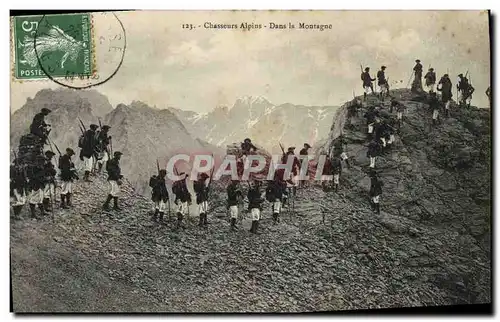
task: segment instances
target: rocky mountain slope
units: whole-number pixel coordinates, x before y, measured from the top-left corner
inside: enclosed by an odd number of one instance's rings
[[[208,230],[196,227],[197,215],[192,206],[190,212],[191,221],[185,231],[173,232],[173,214],[165,227],[150,221],[151,202],[139,194],[127,182],[123,187],[122,212],[104,212],[100,209],[108,187],[104,176],[97,178],[94,183],[78,183],[75,188],[73,209],[65,210],[57,208],[53,216],[38,221],[29,219],[25,209],[22,220],[11,222],[11,264],[13,303],[15,312],[73,311],[158,312],[292,312],[425,306],[491,302],[490,157],[490,110],[453,108],[452,116],[434,129],[429,129],[430,114],[424,103],[417,102],[405,91],[396,92],[408,109],[405,121],[392,152],[377,160],[377,167],[385,183],[380,216],[371,211],[368,198],[369,180],[367,174],[366,143],[362,118],[355,120],[353,129],[344,127],[344,121],[336,121],[326,142],[327,147],[342,127],[349,141],[347,153],[352,157],[353,167],[342,172],[340,192],[323,192],[317,182],[300,190],[294,203],[283,212],[280,225],[272,225],[270,204],[265,202],[259,236],[248,233],[250,218],[246,213],[239,223],[241,228],[238,232],[230,232],[225,203],[226,194],[215,185],[210,197],[212,208]],[[344,105],[338,113],[342,118]]]
[[[303,106],[288,104],[275,105],[262,97],[252,97],[248,96],[237,100],[232,108],[224,107],[218,107],[209,113],[200,114],[189,111],[185,111],[173,108],[169,108],[182,122],[191,134],[217,146],[223,147],[234,142],[241,142],[244,138],[248,137],[271,152],[280,152],[279,143],[280,141],[287,146],[293,145],[300,148],[306,142],[312,145],[316,143],[327,135],[331,125],[334,113],[337,107],[331,106]]]

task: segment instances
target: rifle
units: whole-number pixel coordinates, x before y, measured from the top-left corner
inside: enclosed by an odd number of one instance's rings
[[[98,118],[99,123],[99,127],[102,128],[102,125],[101,120],[102,119]]]
[[[109,141],[110,143],[110,158],[113,154],[112,139],[111,137]]]
[[[207,186],[207,195],[209,192],[210,186],[212,182],[212,180],[213,176],[215,165],[212,169],[209,179],[209,182]],[[214,161],[213,152],[211,155],[212,159],[212,163],[214,163]]]
[[[158,175],[160,174],[160,168],[158,159],[156,159],[156,163],[157,167]]]
[[[59,155],[63,155],[62,154],[55,142],[53,142],[54,146],[59,154]],[[51,148],[52,150],[52,146],[51,144]],[[49,141],[50,143],[50,140]]]
[[[80,123],[81,124],[84,131],[86,131],[86,128],[84,124],[80,118],[78,116],[78,119]]]
[[[407,87],[408,89],[408,87],[410,84],[410,82],[413,76],[415,71],[413,70],[407,83],[406,89]]]

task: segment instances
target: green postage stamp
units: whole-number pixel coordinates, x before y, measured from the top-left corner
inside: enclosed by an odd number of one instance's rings
[[[91,76],[95,70],[92,35],[92,17],[90,13],[79,13],[75,14],[64,14],[21,16],[14,17],[12,22],[14,51],[13,64],[13,73],[15,78],[20,80],[85,76]]]

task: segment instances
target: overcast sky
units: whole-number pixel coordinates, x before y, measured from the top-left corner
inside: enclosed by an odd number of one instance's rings
[[[360,64],[370,67],[373,75],[382,64],[387,66],[386,74],[391,82],[403,81],[392,87],[406,87],[415,59],[419,57],[426,70],[429,65],[435,68],[438,78],[448,71],[455,86],[457,74],[468,70],[476,90],[472,104],[484,107],[489,103],[484,93],[489,84],[490,73],[488,16],[486,12],[470,11],[293,11],[289,12],[275,11],[268,12],[202,11],[197,12],[167,11],[144,11],[140,12],[121,12],[117,14],[125,28],[127,36],[127,48],[123,64],[116,76],[106,83],[93,88],[108,96],[112,106],[137,100],[162,108],[169,106],[200,112],[206,112],[220,105],[232,106],[237,98],[245,95],[264,96],[275,104],[290,103],[308,105],[339,105],[352,97],[353,89],[358,96],[362,91],[360,76]],[[11,86],[11,112],[19,108],[41,88],[58,88],[56,83],[31,81],[22,83],[13,82]],[[240,29],[203,29],[204,22],[232,24],[253,23],[269,26],[258,30],[244,31]],[[298,29],[300,23],[332,24],[333,29],[323,31]],[[293,23],[297,27],[293,30],[269,30],[270,22],[281,24]],[[181,29],[182,22],[203,26],[194,30]]]

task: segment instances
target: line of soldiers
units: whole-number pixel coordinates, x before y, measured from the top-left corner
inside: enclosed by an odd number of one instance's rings
[[[377,73],[377,78],[372,78],[370,75],[370,67],[366,67],[361,74],[362,85],[364,90],[364,99],[366,102],[367,94],[371,92],[372,94],[377,95],[374,90],[372,81],[378,80],[378,85],[380,89],[378,96],[382,101],[389,95],[389,78],[386,78],[385,74],[386,66],[381,66],[380,70]]]

